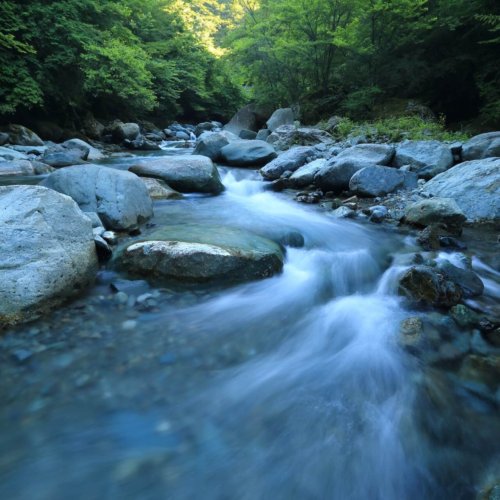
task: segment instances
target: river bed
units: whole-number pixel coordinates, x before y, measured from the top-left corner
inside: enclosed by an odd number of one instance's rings
[[[498,475],[500,428],[498,406],[459,388],[453,363],[429,366],[402,350],[397,340],[401,320],[424,313],[410,310],[396,294],[396,279],[418,249],[413,235],[388,226],[336,219],[319,207],[298,204],[286,193],[268,192],[256,170],[219,168],[226,190],[221,196],[186,195],[183,199],[155,202],[155,215],[143,233],[168,225],[228,226],[245,229],[279,241],[298,232],[304,239],[304,247],[287,246],[283,273],[265,280],[224,288],[205,286],[151,286],[103,267],[92,290],[45,318],[7,331],[0,339],[0,358],[2,363],[0,425],[0,498],[21,500],[112,499],[288,499],[474,499],[479,485]],[[494,317],[500,316],[498,258],[491,241],[471,229],[464,234],[477,271],[487,285],[485,296],[472,305]],[[104,163],[124,169],[134,158],[118,158]]]

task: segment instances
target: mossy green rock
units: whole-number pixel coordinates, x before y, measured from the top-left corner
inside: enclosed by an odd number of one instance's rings
[[[219,226],[182,225],[163,228],[148,235],[147,239],[139,239],[118,249],[116,261],[117,266],[133,275],[159,280],[170,280],[186,282],[242,282],[269,277],[282,270],[284,256],[282,248],[273,241],[243,230]]]

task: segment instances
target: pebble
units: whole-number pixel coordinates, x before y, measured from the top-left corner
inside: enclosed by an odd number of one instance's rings
[[[125,320],[121,325],[122,329],[126,331],[134,330],[137,327],[138,323],[137,321],[133,320]]]
[[[23,364],[29,360],[33,355],[32,351],[25,349],[17,349],[13,351],[12,352],[12,356],[19,364]]]

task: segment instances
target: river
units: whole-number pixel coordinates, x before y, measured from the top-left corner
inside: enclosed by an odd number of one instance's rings
[[[429,365],[406,353],[397,342],[401,320],[424,312],[410,310],[395,293],[398,274],[409,264],[416,247],[414,236],[390,227],[336,219],[320,207],[297,204],[285,193],[269,193],[256,170],[220,168],[226,191],[220,196],[187,195],[181,200],[156,202],[153,223],[145,232],[170,224],[222,225],[241,228],[278,240],[299,234],[305,239],[302,248],[288,246],[284,271],[273,278],[223,289],[214,287],[152,287],[141,281],[129,281],[109,269],[101,270],[95,287],[82,297],[39,321],[9,330],[0,341],[2,367],[0,425],[0,498],[7,500],[172,499],[240,500],[474,499],[477,486],[497,464],[500,438],[498,407],[458,390],[453,367]],[[488,285],[482,308],[497,307],[500,276],[494,269],[495,256],[476,254],[475,267]],[[124,168],[134,159],[121,158],[106,162],[112,167]],[[126,300],[118,302],[110,287],[113,283],[126,293]]]

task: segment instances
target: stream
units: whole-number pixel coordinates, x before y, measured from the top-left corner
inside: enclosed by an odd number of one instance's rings
[[[454,363],[428,364],[405,352],[398,343],[399,324],[406,318],[425,314],[408,308],[397,295],[397,279],[417,250],[414,235],[387,226],[337,219],[319,207],[296,203],[289,194],[266,191],[257,170],[219,168],[226,190],[221,196],[187,195],[181,200],[155,201],[155,216],[145,232],[170,224],[222,225],[243,228],[286,244],[284,271],[273,278],[225,288],[211,286],[153,287],[141,280],[130,280],[108,268],[101,269],[95,286],[81,297],[36,322],[10,329],[0,339],[1,380],[0,385],[0,498],[7,500],[172,499],[241,500],[475,499],[479,485],[498,472],[500,433],[499,407],[460,388]],[[483,237],[471,232],[468,242],[476,270],[486,284],[485,296],[474,306],[499,316],[500,276],[497,256],[485,250]],[[126,168],[134,158],[117,158],[103,162],[114,168]],[[302,248],[286,245],[299,233],[305,239]],[[123,292],[118,301],[111,285]]]

